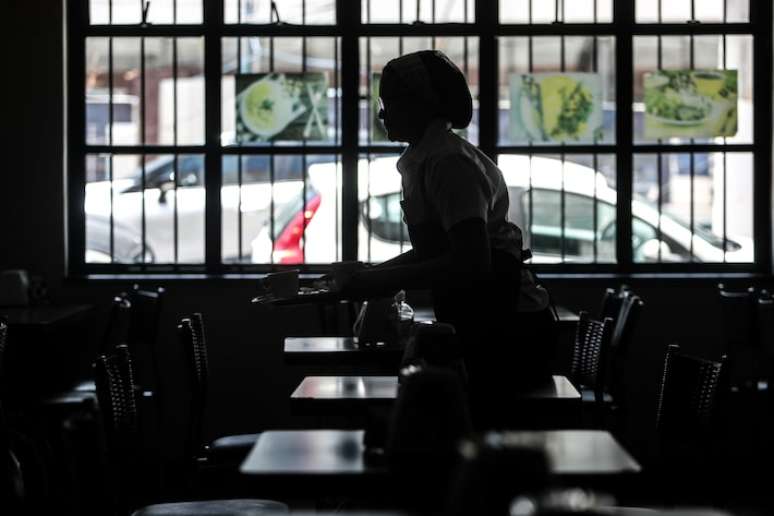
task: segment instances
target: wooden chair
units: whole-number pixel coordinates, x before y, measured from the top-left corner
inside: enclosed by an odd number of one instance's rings
[[[158,339],[165,289],[143,290],[135,284],[127,295],[131,306],[127,343],[133,359],[137,363],[141,376],[137,377],[138,383],[144,389],[153,391],[159,403],[161,403],[161,378],[159,364]]]
[[[209,443],[203,442],[202,431],[206,410],[209,380],[209,366],[204,319],[202,313],[194,313],[190,317],[182,319],[178,327],[179,342],[188,358],[188,369],[191,386],[191,400],[189,430],[186,448],[186,454],[195,464],[216,466],[221,465],[238,466],[253,446],[260,434],[256,433],[223,436]]]
[[[97,393],[102,414],[112,478],[111,486],[115,494],[117,514],[126,515],[135,509],[134,516],[159,516],[173,514],[199,515],[210,514],[233,515],[257,515],[289,512],[287,506],[276,501],[243,499],[164,503],[141,507],[148,497],[144,483],[145,467],[144,455],[139,438],[139,415],[134,397],[132,363],[128,348],[122,345],[118,347],[115,354],[99,356],[95,365]]]
[[[592,320],[587,312],[581,310],[575,338],[570,373],[570,379],[581,393],[584,404],[592,404],[593,421],[596,427],[600,424],[604,415],[605,405],[611,403],[611,399],[605,388],[606,371],[613,329],[613,320],[608,317],[601,321]]]

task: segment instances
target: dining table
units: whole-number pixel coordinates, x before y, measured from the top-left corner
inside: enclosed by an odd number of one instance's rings
[[[342,417],[349,418],[349,425],[357,421],[357,417],[367,415],[371,409],[390,409],[398,396],[399,382],[397,376],[357,375],[333,375],[329,376],[306,376],[290,395],[290,406],[293,413],[302,416],[315,416],[322,422],[333,424]],[[579,425],[581,414],[581,394],[564,375],[553,375],[550,381],[542,386],[516,394],[504,392],[510,401],[506,408],[513,414],[513,423],[521,428],[567,428]],[[500,403],[501,399],[493,399],[492,403]]]
[[[280,487],[289,485],[299,492],[333,494],[388,492],[392,475],[385,456],[368,450],[364,444],[365,430],[314,429],[310,430],[268,430],[259,435],[253,447],[240,466],[240,473],[257,485]],[[617,485],[618,479],[638,474],[643,468],[609,432],[602,430],[573,430],[511,431],[502,434],[509,444],[539,449],[544,451],[548,459],[549,473],[566,485]]]

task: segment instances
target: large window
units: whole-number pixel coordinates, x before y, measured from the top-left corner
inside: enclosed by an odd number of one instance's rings
[[[521,227],[537,267],[560,272],[588,272],[766,270],[771,260],[770,142],[771,138],[771,5],[747,0],[581,0],[550,2],[539,0],[227,0],[86,0],[68,3],[69,262],[74,273],[220,273],[263,272],[287,266],[319,271],[332,261],[355,259],[379,263],[411,247],[400,209],[400,179],[394,165],[404,146],[388,141],[376,115],[381,68],[392,58],[421,49],[441,49],[464,71],[474,99],[473,123],[460,134],[481,147],[503,170],[510,193],[510,219]]]

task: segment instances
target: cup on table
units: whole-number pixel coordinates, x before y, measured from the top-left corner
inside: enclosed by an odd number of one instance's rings
[[[264,280],[264,286],[268,289],[270,293],[279,298],[288,298],[296,296],[299,290],[299,269],[271,273],[266,276]]]

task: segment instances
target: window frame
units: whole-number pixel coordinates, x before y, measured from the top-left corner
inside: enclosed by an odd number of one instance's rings
[[[616,159],[617,220],[616,263],[569,263],[532,265],[537,271],[574,274],[693,273],[729,272],[770,273],[772,264],[771,178],[772,106],[772,1],[750,1],[749,23],[635,23],[635,0],[613,1],[613,17],[610,23],[499,24],[499,0],[475,0],[473,23],[362,24],[360,0],[336,0],[336,25],[225,24],[223,0],[204,0],[202,25],[88,25],[89,0],[72,0],[67,3],[67,159],[67,253],[69,274],[76,276],[95,274],[199,274],[214,275],[267,272],[295,267],[309,273],[325,272],[329,267],[317,263],[296,265],[223,263],[221,259],[221,204],[222,158],[227,155],[334,154],[340,158],[342,169],[341,215],[341,260],[357,260],[360,205],[358,198],[358,161],[363,154],[395,153],[399,148],[389,145],[363,145],[359,140],[359,87],[360,69],[359,40],[364,37],[421,37],[446,36],[478,38],[479,90],[479,147],[495,161],[499,154],[613,154]],[[749,152],[753,157],[753,233],[756,253],[753,263],[633,263],[631,210],[634,154],[670,153]],[[205,264],[86,264],[86,216],[84,210],[87,154],[203,154],[205,171]],[[637,36],[690,36],[721,35],[753,35],[754,104],[753,142],[749,144],[635,144],[633,122],[634,41]],[[85,39],[96,36],[167,37],[204,37],[205,139],[203,145],[90,145],[86,143]],[[222,37],[336,37],[340,42],[340,139],[332,145],[266,146],[221,146]],[[498,38],[505,36],[612,36],[615,40],[616,119],[615,144],[571,145],[501,145],[498,140]]]

